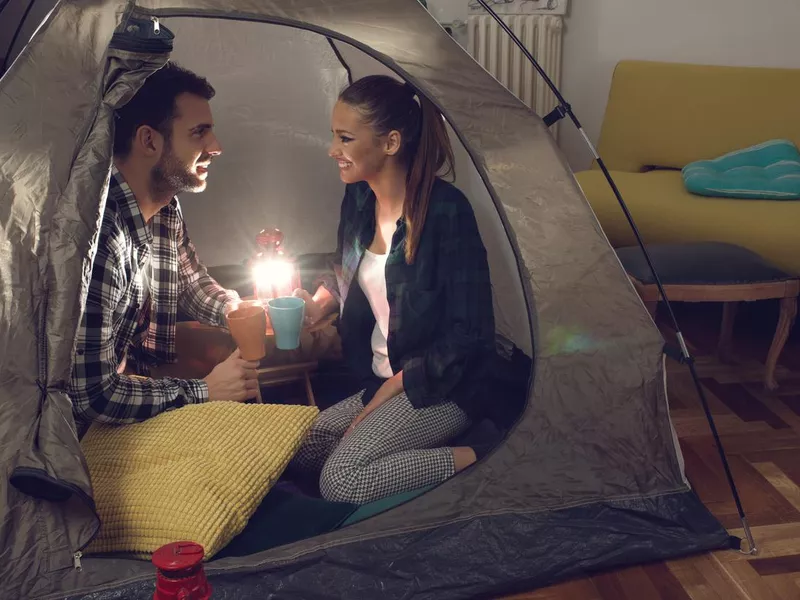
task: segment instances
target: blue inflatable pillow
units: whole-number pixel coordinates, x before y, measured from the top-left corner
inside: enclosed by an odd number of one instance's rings
[[[687,190],[691,193],[705,196],[751,199],[791,200],[800,198],[800,153],[795,145],[789,140],[772,140],[761,144],[729,153],[713,160],[701,160],[686,165],[682,170],[683,179]]]

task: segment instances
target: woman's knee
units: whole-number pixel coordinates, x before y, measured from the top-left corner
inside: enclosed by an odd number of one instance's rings
[[[337,460],[333,455],[325,464],[321,472],[319,486],[322,497],[328,501],[358,504],[363,503],[363,492],[360,488],[359,482],[362,478],[360,473],[361,469],[356,465]]]
[[[319,421],[314,423],[304,437],[297,451],[290,462],[290,466],[307,471],[313,470],[319,473],[325,463],[338,444],[341,438],[341,434],[328,424]]]

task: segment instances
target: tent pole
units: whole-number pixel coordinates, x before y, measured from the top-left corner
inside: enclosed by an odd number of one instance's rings
[[[0,69],[0,78],[8,70],[11,53],[12,53],[17,42],[19,36],[35,3],[35,0],[30,0],[17,27],[8,47],[7,52],[3,60],[2,69]],[[5,8],[9,0],[0,6],[0,10]]]
[[[748,550],[739,550],[746,554],[756,554],[758,550],[745,514],[726,454],[696,370],[694,360],[686,344],[684,337],[655,267],[637,226],[611,175],[572,109],[551,79],[524,45],[508,26],[488,4],[486,0],[476,0],[480,4],[513,41],[547,84],[558,100],[558,106],[543,119],[547,127],[568,116],[583,138],[610,186],[634,234],[656,283],[659,292],[668,310],[681,349],[682,361],[688,365],[691,374],[720,456],[727,480],[732,493],[748,544]]]

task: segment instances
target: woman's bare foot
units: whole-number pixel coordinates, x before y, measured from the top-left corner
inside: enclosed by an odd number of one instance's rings
[[[477,461],[477,458],[475,453],[471,447],[456,447],[452,448],[455,470],[456,474]]]

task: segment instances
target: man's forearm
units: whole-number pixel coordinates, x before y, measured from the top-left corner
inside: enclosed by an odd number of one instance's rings
[[[238,293],[233,290],[228,290],[219,286],[210,276],[206,276],[193,282],[184,291],[179,300],[179,307],[194,319],[202,323],[217,326],[225,326],[225,315],[231,304],[240,301]]]
[[[76,415],[86,421],[119,424],[125,424],[137,422],[153,417],[167,410],[204,402],[208,400],[208,386],[201,380],[186,380],[170,378],[156,379],[123,375],[113,372],[102,381],[82,381],[73,379],[70,394]]]

